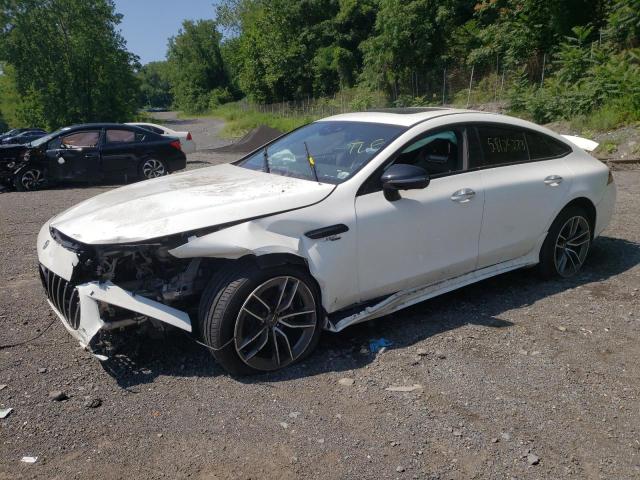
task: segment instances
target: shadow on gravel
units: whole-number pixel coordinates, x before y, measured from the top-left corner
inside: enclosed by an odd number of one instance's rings
[[[284,381],[329,372],[359,369],[375,360],[375,354],[364,352],[370,340],[383,337],[393,342],[393,349],[404,349],[433,336],[455,330],[468,324],[491,328],[508,328],[514,324],[499,317],[507,311],[528,306],[544,298],[578,286],[597,283],[624,272],[640,264],[640,244],[616,238],[602,237],[593,246],[583,271],[575,278],[543,281],[532,268],[504,274],[438,297],[383,318],[351,327],[338,334],[324,333],[316,351],[304,362],[278,372],[237,379],[244,383],[264,383]],[[130,343],[125,352],[102,364],[123,388],[152,382],[158,375],[187,377],[216,376],[224,373],[206,350],[185,335],[174,333],[161,340],[145,338]],[[606,291],[606,286],[592,286],[593,291],[602,288]]]

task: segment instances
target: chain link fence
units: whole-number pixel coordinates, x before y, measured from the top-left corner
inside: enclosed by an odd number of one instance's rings
[[[524,66],[517,68],[509,68],[502,66],[499,57],[495,65],[455,66],[444,68],[438,76],[433,72],[426,78],[413,71],[408,82],[404,82],[402,88],[397,88],[388,93],[379,91],[367,91],[355,88],[342,90],[331,97],[314,98],[310,97],[300,100],[279,102],[267,104],[257,104],[246,101],[239,102],[243,111],[255,111],[277,117],[301,117],[318,118],[350,112],[393,107],[428,106],[441,106],[463,108],[474,108],[488,111],[503,112],[508,106],[511,88],[524,74],[532,84],[544,82],[544,74],[552,62],[548,55],[542,54],[533,58]]]

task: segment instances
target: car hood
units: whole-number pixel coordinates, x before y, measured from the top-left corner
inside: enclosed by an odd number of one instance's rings
[[[112,244],[136,242],[249,219],[303,207],[319,202],[331,193],[336,186],[261,172],[226,164],[171,175],[141,182],[106,192],[74,206],[51,220],[50,226],[73,239],[86,244]]]

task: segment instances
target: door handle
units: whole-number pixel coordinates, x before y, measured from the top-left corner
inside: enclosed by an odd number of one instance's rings
[[[464,188],[453,193],[450,200],[460,203],[468,203],[475,195],[475,191],[469,188]]]
[[[551,176],[547,176],[544,180],[544,183],[548,186],[555,187],[562,183],[563,179],[561,176],[557,175],[549,175]]]
[[[99,155],[96,153],[87,153],[86,155],[85,153],[85,158],[90,159],[94,158],[98,158]]]

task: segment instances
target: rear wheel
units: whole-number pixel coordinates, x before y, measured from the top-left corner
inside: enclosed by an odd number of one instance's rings
[[[141,165],[140,169],[142,178],[148,179],[160,177],[168,174],[168,170],[164,162],[160,160],[154,159],[146,159]]]
[[[43,170],[39,168],[27,168],[17,173],[14,179],[14,187],[19,191],[29,191],[41,189],[46,185],[46,178]]]
[[[224,369],[235,375],[244,375],[281,369],[302,359],[314,349],[319,339],[321,312],[318,292],[314,281],[303,269],[295,266],[280,266],[262,270],[247,264],[213,280],[203,294],[200,306],[199,325],[201,334],[206,344],[212,347],[213,356]]]
[[[592,227],[586,212],[581,207],[569,207],[562,211],[553,223],[543,245],[541,252],[539,270],[546,277],[560,276],[566,278],[573,276],[580,270],[586,259],[592,240]]]

